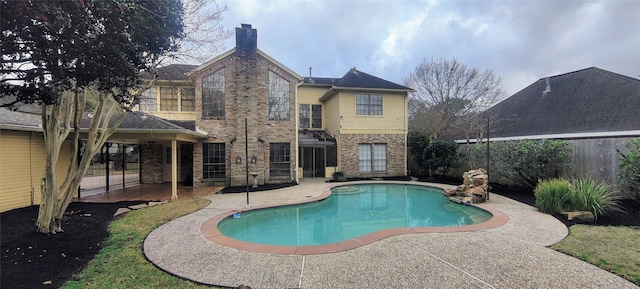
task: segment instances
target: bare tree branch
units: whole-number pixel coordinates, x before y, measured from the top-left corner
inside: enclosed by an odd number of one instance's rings
[[[411,131],[426,135],[433,140],[445,135],[450,136],[454,132],[462,130],[463,126],[481,111],[505,97],[501,87],[501,78],[496,76],[489,69],[482,72],[476,68],[468,67],[455,59],[449,60],[441,59],[422,62],[405,80],[405,85],[412,88],[416,91],[411,93],[409,99],[409,127]]]

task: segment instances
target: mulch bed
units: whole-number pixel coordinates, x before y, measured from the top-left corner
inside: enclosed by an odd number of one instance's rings
[[[106,203],[74,203],[70,205],[63,223],[64,233],[48,235],[36,233],[35,229],[38,207],[34,206],[7,211],[0,214],[1,244],[2,256],[0,266],[1,270],[0,288],[58,288],[82,270],[104,245],[108,232],[107,227],[117,209],[141,203],[140,200],[130,202]],[[627,200],[621,204],[627,213],[615,213],[603,216],[598,219],[597,225],[615,225],[640,227],[640,201]],[[535,200],[530,190],[494,185],[492,189],[500,194],[533,206]],[[574,224],[561,217],[556,216],[568,226]],[[51,281],[50,285],[42,284]]]
[[[611,211],[599,217],[594,225],[609,226],[627,226],[640,228],[640,200],[634,199],[627,199],[629,200],[624,200],[620,203],[622,211]],[[498,192],[497,194],[502,195],[526,204],[533,206],[535,205],[535,197],[532,190],[524,188],[505,186],[494,184],[492,185],[492,191]],[[576,222],[568,221],[563,215],[558,214],[553,216],[563,222],[568,227],[577,223]]]
[[[130,202],[106,203],[71,203],[64,217],[62,227],[64,232],[56,234],[43,234],[35,232],[35,227],[38,211],[38,206],[33,206],[11,210],[0,214],[0,221],[1,235],[0,240],[2,255],[0,266],[1,270],[0,288],[58,288],[84,268],[104,246],[104,242],[109,235],[107,225],[114,219],[113,214],[120,208],[142,203],[140,200]]]

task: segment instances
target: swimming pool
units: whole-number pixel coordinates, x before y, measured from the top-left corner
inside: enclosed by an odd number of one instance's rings
[[[310,246],[336,243],[380,231],[401,228],[448,227],[482,223],[490,219],[492,214],[479,208],[450,202],[444,197],[441,189],[414,185],[396,184],[381,184],[377,183],[342,186],[332,188],[330,197],[323,200],[311,203],[251,210],[225,218],[217,224],[217,229],[224,235],[230,238],[252,243],[282,246]]]

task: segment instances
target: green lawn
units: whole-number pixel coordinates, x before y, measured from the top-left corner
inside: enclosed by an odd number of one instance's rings
[[[640,286],[640,229],[627,227],[604,226],[574,225],[570,227],[570,234],[561,242],[550,247],[553,249],[559,251],[583,260],[616,274]]]
[[[152,230],[169,221],[198,210],[208,205],[211,201],[200,199],[187,199],[129,212],[123,217],[112,222],[109,227],[110,235],[107,244],[89,264],[83,272],[65,284],[62,288],[98,288],[102,289],[117,288],[219,288],[201,285],[176,277],[158,269],[143,256],[142,248],[144,239]]]

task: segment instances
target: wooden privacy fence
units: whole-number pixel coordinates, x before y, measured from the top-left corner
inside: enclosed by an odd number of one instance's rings
[[[627,137],[621,137],[617,138],[606,138],[578,139],[564,140],[573,146],[575,165],[573,171],[566,172],[566,177],[581,176],[586,177],[590,176],[597,180],[606,182],[611,185],[613,189],[620,190],[625,198],[633,198],[631,192],[623,192],[619,186],[618,174],[620,162],[622,159],[621,153],[626,155],[628,152],[626,145],[631,138]],[[448,176],[461,178],[463,172],[472,169],[466,161],[464,157],[461,158],[462,163],[459,167],[450,169]],[[510,184],[510,181],[490,171],[490,182],[494,182],[506,184]],[[409,165],[412,171],[417,171],[417,164],[413,163]],[[461,144],[459,152],[464,153],[466,144]]]

